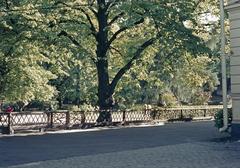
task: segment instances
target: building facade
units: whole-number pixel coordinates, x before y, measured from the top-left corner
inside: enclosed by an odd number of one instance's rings
[[[230,63],[231,83],[231,93],[233,105],[233,112],[232,131],[232,135],[235,136],[240,137],[240,0],[229,0],[229,4],[225,7],[229,14],[230,24],[230,41],[231,48]]]

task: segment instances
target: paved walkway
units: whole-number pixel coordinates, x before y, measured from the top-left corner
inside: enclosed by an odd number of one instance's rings
[[[8,137],[0,138],[0,167],[9,168],[89,168],[206,168],[240,168],[240,142],[229,142],[225,139],[227,135],[221,134],[214,128],[212,122],[197,122],[195,123],[190,123],[168,124],[164,126],[156,127],[119,129],[115,130],[108,130],[93,132],[86,132],[66,134],[58,134],[38,136],[16,137]]]

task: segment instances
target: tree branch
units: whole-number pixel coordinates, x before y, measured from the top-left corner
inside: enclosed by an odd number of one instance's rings
[[[97,0],[89,0],[88,3],[89,6],[92,6],[95,2]]]
[[[108,43],[108,46],[110,46],[115,39],[116,41],[117,36],[121,33],[128,29],[132,28],[132,27],[142,23],[144,22],[144,18],[141,18],[141,19],[137,21],[134,23],[133,22],[133,26],[126,27],[128,26],[123,27],[113,34],[113,35],[110,39]]]
[[[83,12],[87,19],[90,24],[90,30],[93,32],[91,33],[96,39],[96,34],[97,32],[95,27],[92,21],[90,16],[89,15],[84,9],[80,7],[80,8],[72,6],[66,3],[59,1],[56,3],[55,4],[55,5],[60,4],[64,5],[73,9],[80,10],[82,12]],[[94,2],[93,0],[93,2],[88,5],[90,5],[89,9],[93,12],[95,16],[97,16],[97,12],[92,8],[92,6]]]
[[[152,38],[146,41],[138,48],[129,62],[124,66],[120,69],[113,79],[110,85],[110,93],[113,93],[118,82],[122,77],[132,66],[135,60],[136,60],[140,58],[143,51],[150,46],[155,42],[157,38]]]
[[[93,8],[92,6],[90,7],[89,8],[95,16],[96,18],[97,16],[97,11],[94,9]]]
[[[96,29],[92,21],[90,16],[89,15],[85,10],[81,9],[80,9],[85,15],[87,18],[87,19],[90,24],[90,30],[92,31],[95,38],[97,37],[96,33],[97,33]]]
[[[115,51],[121,56],[123,56],[123,55],[117,48],[110,46],[110,50],[111,49]]]
[[[126,13],[122,12],[120,13],[113,18],[108,24],[108,26],[112,25],[115,21],[125,14]]]
[[[122,0],[112,0],[111,2],[111,0],[107,2],[106,6],[107,12],[108,10],[107,14],[109,14],[110,8],[111,8],[117,5],[117,3],[121,1]]]
[[[69,38],[71,42],[75,45],[79,47],[81,46],[79,42],[75,40],[72,36],[67,33],[67,32],[63,30],[56,36],[61,37],[59,36],[64,36],[68,38],[68,40]]]
[[[90,29],[91,30],[91,26],[90,28],[89,25],[86,23],[81,21],[75,20],[61,20],[59,21],[60,25],[62,23],[71,23],[76,24],[83,25]],[[93,35],[96,39],[96,35],[93,31],[90,31],[90,35]],[[50,24],[51,27],[52,25],[52,27],[55,25]]]
[[[66,19],[67,20],[63,19],[65,20],[61,19],[59,21],[60,25],[62,23],[70,23],[82,25],[89,26],[87,23],[77,20],[73,20],[69,19],[70,20]]]
[[[77,41],[70,35],[65,31],[62,30],[58,35],[58,37],[63,36],[67,37],[72,43],[78,47],[79,47],[85,51],[86,52],[90,54],[88,55],[93,55],[86,49]],[[94,63],[96,63],[96,59],[92,57],[90,57]]]
[[[8,11],[10,8],[10,6],[8,0],[5,0],[6,8]]]

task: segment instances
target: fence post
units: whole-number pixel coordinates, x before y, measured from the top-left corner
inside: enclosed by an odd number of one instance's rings
[[[183,110],[181,108],[180,113],[180,119],[183,120]]]
[[[12,114],[11,113],[7,113],[8,121],[8,134],[14,134],[14,130],[12,128]]]
[[[45,111],[45,112],[47,116],[47,127],[49,127],[50,118],[49,113]]]
[[[206,117],[207,109],[205,107],[204,112],[204,117]]]
[[[70,124],[70,112],[68,110],[66,113],[66,127],[68,128]]]
[[[53,126],[53,112],[47,112],[47,118],[48,122],[47,120],[48,124],[48,127],[52,128]]]
[[[85,112],[84,111],[80,111],[81,117],[81,123],[82,125],[85,124],[86,120]]]
[[[122,117],[122,125],[125,125],[126,119],[126,111],[124,109]]]

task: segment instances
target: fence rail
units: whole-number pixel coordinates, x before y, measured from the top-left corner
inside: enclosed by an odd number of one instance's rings
[[[81,126],[85,124],[94,124],[96,121],[100,111],[82,112],[84,111],[78,112],[72,112],[62,110],[64,111],[42,112],[20,112],[4,113],[0,113],[0,131],[3,130],[2,132],[13,133],[13,129],[14,130],[20,129],[24,127],[35,129],[33,128],[52,128],[57,127],[66,128],[77,127]],[[192,107],[170,108],[146,109],[140,110],[118,111],[111,111],[112,123],[117,123],[149,121],[156,120],[175,120],[179,119],[180,120],[188,118],[201,117],[212,117],[215,113],[223,108],[222,106],[199,106],[195,107],[191,106]]]

